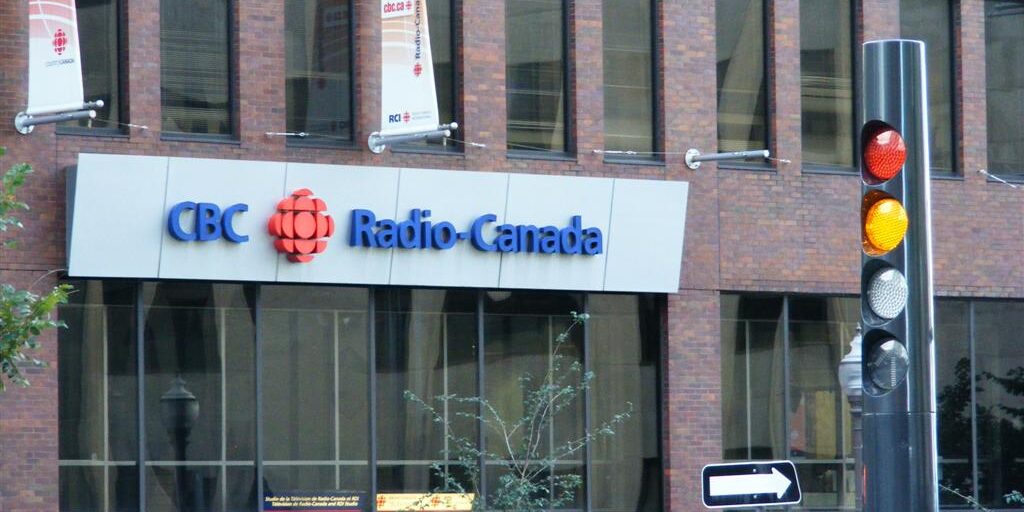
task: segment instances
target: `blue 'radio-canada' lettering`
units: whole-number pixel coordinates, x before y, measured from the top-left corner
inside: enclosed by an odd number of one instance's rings
[[[560,254],[571,255],[595,255],[603,253],[603,234],[598,227],[583,228],[581,216],[572,216],[567,227],[503,224],[491,227],[497,220],[497,215],[489,213],[479,216],[471,224],[467,231],[460,231],[450,222],[431,222],[431,210],[412,209],[407,220],[397,222],[392,219],[377,219],[372,210],[356,209],[351,212],[351,226],[349,245],[355,247],[415,249],[451,249],[459,240],[467,240],[478,250],[487,252]]]

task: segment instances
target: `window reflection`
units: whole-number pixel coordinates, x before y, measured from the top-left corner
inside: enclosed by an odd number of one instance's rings
[[[766,83],[764,65],[764,6],[762,0],[718,0],[715,7],[716,23],[719,151],[740,151],[767,148]]]
[[[286,0],[285,6],[286,32],[286,126],[289,133],[305,132],[311,135],[311,140],[330,142],[350,141],[352,137],[352,86],[350,0]]]
[[[900,11],[901,33],[904,38],[924,41],[926,45],[926,59],[927,69],[930,158],[932,173],[937,174],[952,174],[954,165],[953,111],[952,40],[952,3],[926,0],[901,0]]]
[[[598,438],[592,445],[592,509],[602,511],[661,511],[660,457],[658,448],[659,392],[658,384],[660,340],[655,301],[648,295],[590,295],[588,328],[591,368],[595,376],[591,384],[591,404],[590,419],[592,427],[607,421],[614,415],[630,411],[630,418],[616,429],[616,436]]]
[[[254,398],[252,392],[233,392],[237,390],[251,390],[254,383],[254,349],[255,345],[254,312],[255,288],[237,285],[179,283],[143,284],[145,357],[146,495],[146,510],[194,510],[223,509],[230,503],[250,503],[254,488],[252,465],[256,453],[253,418]],[[248,471],[228,471],[229,464],[239,470],[248,467]]]
[[[654,92],[652,83],[654,77],[652,11],[650,4],[633,0],[606,0],[602,3],[603,13],[603,53],[605,150],[648,152],[654,151]]]
[[[564,33],[565,23],[564,4],[562,0],[506,0],[506,79],[508,123],[507,137],[510,150],[539,150],[566,151],[566,92]]]
[[[455,459],[442,427],[404,396],[407,390],[427,399],[445,393],[474,398],[481,391],[505,419],[523,416],[525,395],[519,379],[528,372],[539,386],[561,356],[561,374],[584,359],[584,343],[591,343],[593,372],[589,412],[582,394],[541,430],[541,457],[582,436],[588,420],[596,427],[618,412],[632,411],[618,434],[556,461],[554,474],[587,476],[586,463],[592,459],[595,484],[588,504],[587,482],[563,508],[614,511],[661,509],[660,406],[660,307],[651,295],[591,295],[592,325],[576,328],[553,358],[557,337],[570,324],[570,311],[583,312],[585,295],[572,293],[380,288],[372,296],[367,288],[174,282],[151,283],[90,281],[75,283],[80,292],[59,312],[70,328],[60,332],[60,501],[62,510],[249,511],[256,509],[260,485],[268,496],[307,491],[339,491],[369,497],[372,470],[380,492],[414,493],[434,490],[445,482],[431,466],[437,462],[458,481],[468,483],[466,471]],[[452,403],[443,412],[455,434],[475,442],[481,434],[475,405]],[[141,313],[145,368],[136,368],[138,339],[134,318]],[[492,483],[501,477],[499,459],[488,459],[484,478]],[[481,320],[486,349],[484,369],[478,365]],[[146,431],[142,454],[135,428],[141,419]],[[137,411],[139,377],[144,378],[143,410]],[[488,447],[500,452],[494,432],[486,432]],[[257,386],[257,348],[262,353],[261,386]],[[256,482],[256,459],[263,459],[263,482]],[[377,430],[370,432],[370,411],[376,408]],[[256,420],[262,424],[262,446],[256,444]],[[370,467],[370,446],[377,446],[376,467]],[[262,418],[256,416],[256,393],[262,398]],[[371,402],[371,376],[377,381]],[[137,457],[145,458],[140,474]]]
[[[856,327],[860,320],[860,301],[856,298],[799,297],[790,299],[789,316],[790,353],[789,402],[789,457],[797,464],[804,504],[808,506],[839,507],[848,498],[853,498],[846,491],[846,482],[853,482],[852,476],[847,475],[843,462],[852,454],[848,404],[839,385],[838,366],[841,359],[849,350],[849,342],[855,335]]]
[[[477,439],[475,423],[461,415],[476,414],[476,407],[452,401],[445,403],[433,399],[439,395],[477,396],[476,294],[471,292],[431,290],[383,290],[377,294],[377,338],[376,349],[378,404],[378,485],[382,492],[426,492],[444,484],[444,480],[431,469],[431,464],[439,463],[449,472],[458,454],[449,451],[450,438],[445,435],[445,425],[450,426],[454,435],[471,440]],[[437,407],[445,422],[440,424],[419,404],[404,397],[406,391]]]
[[[289,286],[265,286],[262,293],[263,405],[265,490],[268,494],[307,490],[366,491],[369,480],[369,435],[367,310],[370,296],[365,288]]]
[[[852,58],[853,42],[850,0],[806,0],[800,2],[801,88],[801,110],[802,150],[804,163],[849,167],[853,167],[853,62]]]
[[[1018,0],[985,0],[985,33],[988,169],[996,173],[1013,174],[1024,174],[1024,75],[1020,72],[1022,68],[1021,57],[1024,51],[1024,4]]]
[[[723,458],[727,460],[772,459],[785,458],[783,399],[784,374],[783,301],[782,297],[766,297],[723,295],[721,308],[722,380]]]
[[[231,64],[228,26],[229,10],[227,0],[160,0],[161,42],[161,81],[162,131],[172,133],[231,135],[233,128],[232,123],[230,83]]]

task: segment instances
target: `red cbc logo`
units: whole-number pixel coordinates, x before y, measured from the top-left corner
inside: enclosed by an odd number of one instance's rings
[[[403,121],[407,123],[411,120],[411,115],[409,112],[405,112],[403,115]]]
[[[277,211],[268,221],[268,232],[275,237],[274,246],[278,252],[285,253],[289,261],[300,263],[311,262],[315,254],[323,253],[327,245],[327,239],[333,235],[335,225],[333,219],[324,213],[327,209],[327,205],[322,199],[314,197],[310,190],[303,188],[293,192],[291,196],[280,201],[277,206]]]
[[[52,44],[54,52],[58,55],[62,55],[66,49],[68,42],[68,38],[65,32],[61,29],[57,29],[53,36]]]
[[[418,77],[422,74],[423,68],[421,64],[417,62],[413,67],[413,71],[414,75]]]

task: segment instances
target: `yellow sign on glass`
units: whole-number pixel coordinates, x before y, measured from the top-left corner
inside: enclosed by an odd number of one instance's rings
[[[471,511],[474,495],[470,493],[466,494],[456,493],[383,493],[377,495],[376,502],[378,512],[431,512],[454,511]]]

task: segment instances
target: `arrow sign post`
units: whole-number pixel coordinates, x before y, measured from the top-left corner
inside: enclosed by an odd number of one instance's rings
[[[801,502],[801,494],[794,464],[789,461],[766,461],[760,462],[717,464],[705,466],[702,471],[702,496],[704,505],[709,508],[742,507],[753,507],[769,505],[782,505],[795,504]]]

